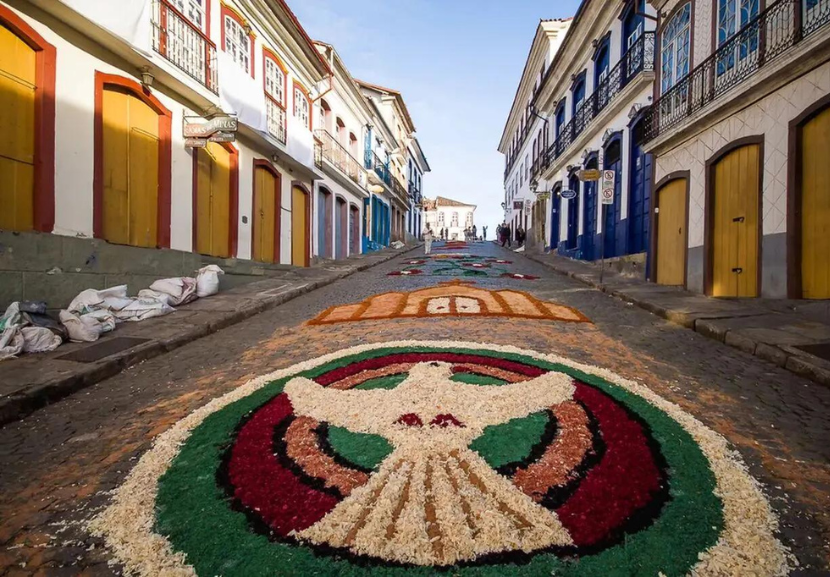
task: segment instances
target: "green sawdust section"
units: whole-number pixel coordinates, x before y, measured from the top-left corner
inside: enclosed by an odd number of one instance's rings
[[[294,544],[270,542],[267,537],[252,532],[244,514],[233,510],[215,478],[222,455],[232,441],[235,429],[242,418],[281,392],[289,377],[275,382],[211,415],[195,430],[161,480],[157,502],[157,531],[167,537],[176,551],[184,552],[199,575],[251,576],[292,575],[391,575],[432,575],[439,571],[430,567],[388,567],[379,563],[360,566],[340,557],[317,555],[311,549]],[[510,359],[549,370],[563,372],[604,392],[633,411],[646,421],[659,444],[669,469],[671,499],[665,504],[659,517],[646,529],[626,537],[623,543],[580,559],[561,559],[551,554],[539,554],[523,565],[505,564],[450,568],[439,572],[455,575],[493,577],[512,575],[621,577],[635,575],[656,575],[661,572],[668,577],[685,575],[697,561],[699,553],[714,545],[723,527],[722,504],[715,494],[715,479],[702,452],[693,439],[677,422],[645,400],[598,377],[567,367],[517,355],[492,351],[456,349],[452,352]],[[379,349],[341,359],[307,372],[302,375],[312,379],[334,368],[363,359],[403,352],[437,352],[437,348]]]

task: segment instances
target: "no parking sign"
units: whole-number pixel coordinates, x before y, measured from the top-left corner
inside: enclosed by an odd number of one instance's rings
[[[614,170],[604,170],[602,174],[601,201],[603,205],[614,205],[614,200],[615,182],[616,174]]]

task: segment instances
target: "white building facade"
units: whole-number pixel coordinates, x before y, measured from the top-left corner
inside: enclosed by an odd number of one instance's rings
[[[626,261],[638,275],[645,277],[649,234],[650,159],[643,151],[643,112],[652,101],[654,74],[655,11],[642,0],[613,1],[584,0],[574,18],[568,35],[547,74],[535,102],[547,120],[549,145],[534,161],[531,171],[532,186],[549,197],[533,206],[534,211],[546,225],[546,245],[563,255],[584,260],[614,259]],[[613,187],[609,189],[610,205],[601,202],[601,182],[595,173],[581,171],[595,171],[613,176]]]
[[[429,227],[436,238],[441,238],[443,230],[443,237],[449,240],[466,240],[465,231],[470,230],[475,226],[475,214],[476,206],[438,196],[435,200],[424,199],[424,208],[425,222]]]
[[[657,283],[682,286],[711,296],[830,299],[830,164],[827,150],[830,143],[830,3],[826,0],[784,0],[757,2],[742,0],[651,1],[659,13],[656,101],[649,111],[645,146],[654,158],[654,232],[651,276]]]
[[[520,225],[527,231],[532,225],[529,208],[535,200],[535,195],[530,191],[531,171],[534,160],[548,147],[546,121],[533,105],[543,84],[546,73],[565,39],[571,24],[569,20],[542,20],[537,29],[498,149],[505,157],[504,188],[504,221],[513,233]]]

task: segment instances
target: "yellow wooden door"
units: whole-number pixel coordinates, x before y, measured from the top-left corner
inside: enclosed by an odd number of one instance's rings
[[[662,285],[677,286],[685,285],[686,252],[687,219],[686,210],[686,195],[687,183],[685,179],[677,179],[668,183],[658,191],[657,236],[657,283]]]
[[[14,230],[30,230],[34,228],[34,148],[36,52],[6,27],[0,26],[0,228]]]
[[[714,167],[712,252],[712,295],[723,297],[758,297],[758,265],[760,176],[759,171],[760,145],[747,145],[734,150],[723,157]]]
[[[116,88],[105,88],[103,92],[102,112],[103,122],[103,238],[114,243],[145,247],[156,247],[158,234],[159,130],[158,114],[140,99],[127,91]]]
[[[276,191],[277,180],[273,173],[263,167],[256,167],[254,177],[254,205],[253,216],[254,220],[253,259],[262,262],[278,262],[279,256],[275,251],[275,237],[278,214]]]
[[[828,152],[830,148],[830,108],[827,108],[803,126],[801,134],[801,170],[802,196],[801,200],[802,252],[802,297],[808,299],[830,299],[830,162],[828,162]]]
[[[308,206],[308,197],[302,189],[295,187],[292,190],[293,199],[292,206],[292,263],[296,266],[306,266],[308,250],[307,214]]]
[[[197,152],[196,239],[196,253],[225,258],[230,257],[230,229],[231,153],[220,144],[209,142],[207,147]]]

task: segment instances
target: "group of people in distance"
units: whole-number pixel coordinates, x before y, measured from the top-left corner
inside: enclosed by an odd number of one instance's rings
[[[428,223],[423,233],[423,239],[425,243],[425,254],[430,254],[433,241],[437,239],[442,241],[453,240],[459,240],[455,238],[449,239],[449,229],[443,227],[438,231],[437,238],[435,233]],[[474,225],[464,230],[464,242],[473,242],[482,240],[487,241],[487,226],[482,227],[482,236],[478,236],[478,228]]]
[[[512,247],[513,240],[515,240],[520,248],[524,245],[526,238],[526,232],[520,224],[516,229],[514,233],[506,223],[503,223],[497,227],[497,241],[501,243],[501,246],[505,246]]]

